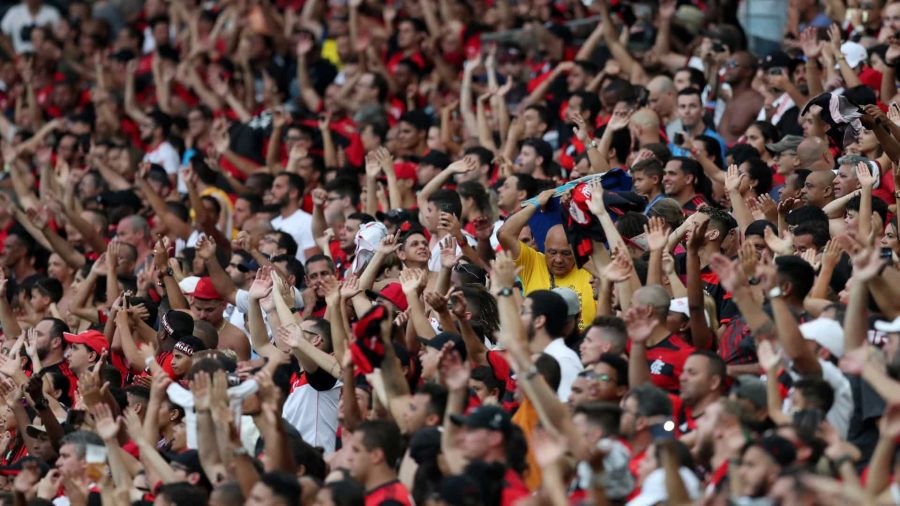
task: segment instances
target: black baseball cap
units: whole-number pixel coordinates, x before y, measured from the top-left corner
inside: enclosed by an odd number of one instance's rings
[[[160,326],[168,336],[177,338],[192,335],[193,331],[194,323],[193,317],[188,313],[176,310],[170,310],[161,317]]]
[[[468,416],[453,414],[450,418],[454,424],[471,428],[482,429],[487,429],[501,432],[505,434],[509,434],[512,427],[511,417],[505,410],[498,406],[490,405],[484,405],[474,409]]]
[[[765,56],[762,63],[762,68],[767,70],[773,68],[792,68],[795,64],[795,60],[783,51],[778,50]]]
[[[466,349],[462,337],[458,334],[447,332],[442,332],[431,338],[418,337],[419,342],[426,346],[441,350],[446,343],[453,343],[453,349],[460,354],[461,360],[465,361],[467,357]]]

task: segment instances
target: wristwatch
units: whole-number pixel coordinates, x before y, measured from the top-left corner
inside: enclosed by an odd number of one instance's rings
[[[767,295],[769,299],[779,298],[784,296],[783,290],[778,286],[776,286],[769,290]]]
[[[595,150],[599,150],[599,144],[596,139],[592,139],[589,145],[589,147],[595,149]]]
[[[514,293],[512,289],[513,288],[505,287],[498,291],[496,295],[499,297],[507,297],[511,296]]]

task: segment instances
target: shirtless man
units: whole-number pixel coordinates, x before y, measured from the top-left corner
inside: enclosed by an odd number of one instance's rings
[[[757,70],[758,64],[757,59],[747,52],[738,52],[725,62],[726,71],[724,79],[732,87],[732,95],[727,104],[717,131],[723,138],[727,144],[731,144],[741,137],[749,126],[755,119],[764,102],[762,95],[752,88],[751,84]]]

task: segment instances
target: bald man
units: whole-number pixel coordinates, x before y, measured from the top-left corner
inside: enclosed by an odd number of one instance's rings
[[[718,132],[728,144],[732,144],[740,138],[756,118],[758,111],[764,106],[764,100],[761,94],[752,88],[752,83],[758,67],[758,60],[749,53],[742,51],[736,53],[726,62],[724,79],[732,89],[731,98],[728,100],[718,128]]]
[[[807,177],[803,187],[800,192],[800,197],[804,204],[811,205],[816,207],[823,208],[835,198],[833,183],[836,175],[831,171],[820,171],[811,172]]]
[[[577,267],[573,250],[566,237],[565,231],[562,225],[556,225],[550,228],[546,234],[543,254],[521,242],[518,238],[521,231],[527,224],[530,218],[536,213],[538,206],[528,205],[509,217],[498,232],[498,239],[503,249],[510,252],[515,259],[517,265],[522,268],[520,274],[526,294],[536,290],[564,287],[570,288],[578,294],[582,310],[578,329],[583,330],[592,322],[596,312],[596,307],[591,284],[592,275],[584,269]],[[537,196],[539,207],[543,208],[553,196],[554,190],[550,188]]]
[[[659,126],[660,123],[658,115],[650,108],[644,108],[635,112],[630,119],[630,124],[633,137],[637,138],[640,146],[662,142]]]
[[[668,124],[673,118],[675,112],[676,96],[677,92],[673,80],[666,76],[657,76],[650,80],[647,87],[649,93],[648,100],[648,105],[658,116],[662,120],[664,124]]]
[[[797,155],[800,164],[800,168],[808,169],[814,172],[819,171],[830,171],[834,169],[835,162],[834,157],[829,148],[827,141],[818,137],[808,137],[799,144],[797,150]]]

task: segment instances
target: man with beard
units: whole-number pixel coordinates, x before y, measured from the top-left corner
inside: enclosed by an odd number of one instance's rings
[[[301,177],[295,173],[283,172],[275,177],[271,189],[265,194],[264,203],[278,208],[279,215],[272,219],[271,223],[274,229],[289,233],[294,239],[298,246],[296,254],[297,259],[303,262],[307,257],[316,253],[317,249],[312,233],[312,215],[301,210],[301,202],[304,192],[304,183]]]
[[[673,400],[675,419],[680,422],[679,431],[683,434],[695,430],[697,425],[697,419],[703,415],[707,407],[718,400],[722,394],[726,378],[726,366],[722,358],[713,351],[705,350],[698,350],[689,356],[684,364],[683,370],[679,378],[680,384],[680,397]]]
[[[176,184],[180,165],[180,158],[177,151],[171,143],[167,140],[171,129],[172,121],[168,115],[160,111],[154,111],[147,116],[148,122],[141,124],[140,129],[141,139],[148,148],[143,160],[152,163],[158,164],[163,167],[172,185]]]
[[[748,443],[741,452],[740,461],[740,466],[737,471],[739,478],[740,489],[736,491],[742,498],[758,499],[767,495],[783,470],[789,467],[796,459],[796,451],[793,444],[788,440],[780,436],[774,435],[765,437],[758,441]]]
[[[202,277],[198,283],[194,291],[189,295],[188,300],[193,319],[205,321],[213,326],[218,332],[218,349],[232,349],[238,356],[239,360],[248,360],[250,356],[250,344],[248,338],[241,330],[225,320],[224,313],[226,302],[223,297],[216,290],[210,277]]]
[[[755,119],[764,102],[762,95],[753,88],[751,84],[756,74],[758,66],[758,61],[752,54],[742,51],[734,54],[730,59],[725,62],[725,74],[724,79],[732,88],[731,98],[727,102],[718,131],[727,144],[731,144],[737,141]]]
[[[69,399],[75,399],[74,395],[77,388],[77,376],[71,371],[65,358],[65,342],[62,334],[69,332],[69,327],[65,322],[56,318],[48,317],[41,320],[32,328],[32,334],[36,351],[41,364],[41,373],[46,374],[54,372],[62,374],[68,381],[68,390],[66,390]]]

